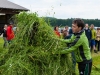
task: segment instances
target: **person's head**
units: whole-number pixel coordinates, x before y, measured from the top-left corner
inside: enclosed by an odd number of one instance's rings
[[[65,30],[63,32],[63,37],[66,37],[67,36],[67,32],[69,31]]]
[[[4,28],[7,29],[7,25],[5,23]]]
[[[59,29],[58,25],[57,27],[56,25],[54,28],[55,31],[58,31]]]
[[[61,29],[61,33],[63,33],[63,31],[65,30]]]
[[[91,24],[91,29],[94,29],[94,24]]]
[[[97,32],[100,31],[100,28],[97,28]]]
[[[99,28],[96,29],[99,30]]]
[[[87,24],[85,24],[85,28],[89,28],[89,25]]]
[[[68,32],[68,28],[70,27],[66,26],[65,25],[65,30],[67,30]]]
[[[77,33],[83,29],[84,29],[85,25],[83,20],[79,19],[75,19],[72,23],[72,29],[73,33]]]

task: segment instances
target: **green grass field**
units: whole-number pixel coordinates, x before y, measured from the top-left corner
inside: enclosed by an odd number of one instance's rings
[[[3,40],[1,36],[0,38],[0,48],[2,48],[3,44]]]
[[[92,54],[93,62],[91,75],[100,75],[100,52],[96,53],[91,52],[93,53]],[[4,49],[3,46],[3,40],[1,36],[0,39],[0,57],[1,55],[0,59],[2,56],[3,58],[2,53],[6,53],[7,49]],[[78,72],[77,65],[76,68],[76,72],[77,74],[75,75],[79,75]]]

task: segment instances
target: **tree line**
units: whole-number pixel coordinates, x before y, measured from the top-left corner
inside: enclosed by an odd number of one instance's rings
[[[55,25],[62,26],[66,26],[66,25],[71,27],[72,26],[72,22],[75,18],[62,19],[58,19],[53,17],[44,17],[45,21],[52,26],[57,26]],[[99,27],[100,25],[100,20],[98,19],[81,19],[86,23],[84,24],[88,23],[89,25],[94,24],[94,26]]]

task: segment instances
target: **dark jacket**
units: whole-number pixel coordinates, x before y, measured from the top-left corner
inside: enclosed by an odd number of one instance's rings
[[[70,39],[73,33],[72,31],[72,27],[70,30],[69,28],[69,35],[63,38],[66,39]]]
[[[3,29],[0,35],[3,34],[3,37],[7,37],[7,30]]]
[[[85,34],[89,41],[90,39],[91,41],[92,34],[90,29],[85,29]]]

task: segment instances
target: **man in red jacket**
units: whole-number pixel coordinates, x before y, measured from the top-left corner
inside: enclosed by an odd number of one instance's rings
[[[12,27],[13,29],[13,25],[11,24],[10,23],[7,27],[7,39],[9,44],[10,42],[14,37],[14,33]]]

